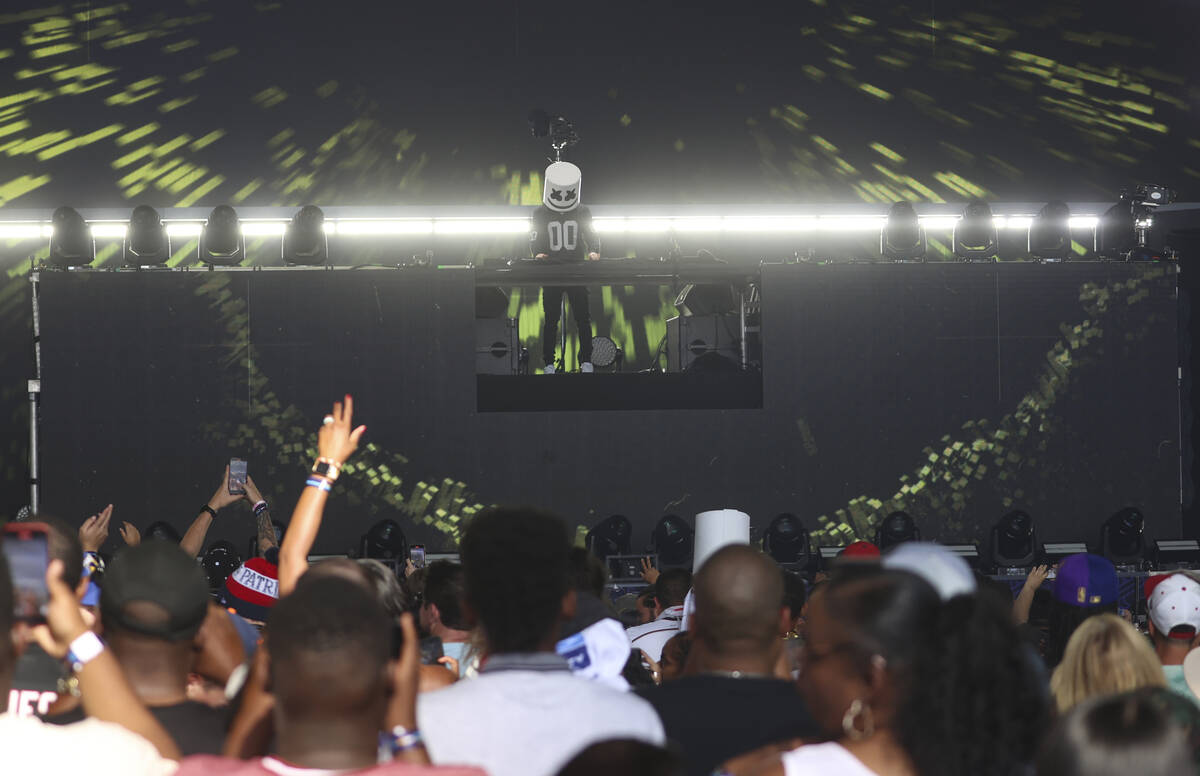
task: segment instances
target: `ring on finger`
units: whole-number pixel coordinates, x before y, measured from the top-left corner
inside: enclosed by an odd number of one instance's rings
[[[326,415],[323,420],[323,425],[328,425],[334,423],[334,417],[331,415]]]

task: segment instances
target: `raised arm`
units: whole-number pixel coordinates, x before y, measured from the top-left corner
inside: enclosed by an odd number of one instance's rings
[[[1014,619],[1018,625],[1028,622],[1030,612],[1035,594],[1048,576],[1049,566],[1042,565],[1031,568],[1022,589],[1016,598],[1013,607]]]
[[[58,658],[70,657],[78,681],[82,705],[87,716],[118,724],[139,735],[155,746],[163,757],[178,760],[182,756],[173,739],[142,703],[129,684],[116,659],[85,623],[74,594],[62,579],[62,562],[54,559],[47,568],[46,581],[50,596],[46,625],[34,629],[34,636],[41,647],[49,654]]]
[[[252,478],[247,477],[246,490],[246,500],[252,504],[252,510],[255,517],[257,529],[256,547],[259,556],[264,555],[270,548],[278,546],[278,541],[271,517],[269,505],[258,490]]]
[[[199,513],[187,530],[180,543],[181,548],[185,550],[190,556],[195,557],[201,553],[206,537],[216,513],[221,509],[234,503],[243,498],[242,494],[230,494],[228,485],[229,469],[226,465],[222,483]]]
[[[327,497],[344,463],[355,450],[367,427],[361,426],[352,429],[353,401],[351,395],[346,395],[344,403],[335,403],[331,413],[325,417],[318,435],[319,458],[295,507],[279,553],[279,594],[281,598],[293,591],[298,580],[308,567],[307,559],[318,534]]]

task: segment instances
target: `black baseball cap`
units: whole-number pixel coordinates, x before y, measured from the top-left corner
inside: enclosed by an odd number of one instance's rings
[[[179,641],[193,637],[206,619],[210,598],[205,574],[198,564],[175,543],[161,540],[148,540],[119,554],[107,567],[100,598],[102,622],[131,632],[171,641]]]

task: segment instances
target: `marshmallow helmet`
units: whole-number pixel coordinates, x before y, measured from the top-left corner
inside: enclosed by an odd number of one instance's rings
[[[571,163],[558,161],[553,163],[546,169],[543,201],[546,207],[555,212],[567,212],[576,208],[579,204],[581,185],[581,171],[577,166]]]

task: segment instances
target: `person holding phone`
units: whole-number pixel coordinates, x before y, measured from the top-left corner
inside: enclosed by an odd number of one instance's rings
[[[0,747],[4,753],[5,773],[87,773],[100,776],[111,774],[158,776],[175,772],[180,754],[174,741],[135,695],[115,659],[98,636],[88,629],[73,589],[63,580],[64,564],[45,553],[41,557],[45,603],[41,608],[44,625],[16,620],[14,589],[7,559],[10,549],[0,555],[0,632],[13,633],[13,638],[0,639],[0,693],[9,689],[17,657],[33,641],[53,657],[69,661],[88,720],[67,726],[53,726],[33,717],[22,717],[12,713],[0,715]],[[10,538],[6,546],[30,539]],[[30,555],[31,546],[22,551]],[[29,588],[29,579],[21,582]]]

